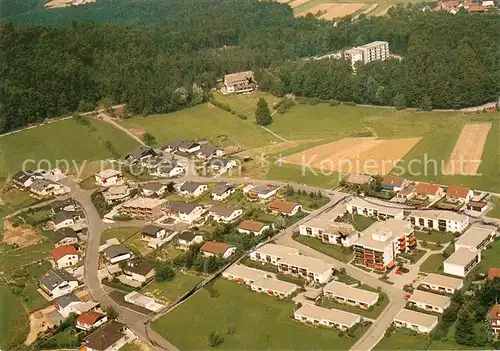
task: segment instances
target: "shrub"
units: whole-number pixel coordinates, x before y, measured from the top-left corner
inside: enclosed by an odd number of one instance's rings
[[[243,120],[247,120],[249,118],[247,116],[242,114],[238,114],[237,116],[239,116],[237,117]]]
[[[208,339],[208,343],[210,347],[216,347],[223,343],[224,342],[224,338],[215,331],[211,331],[209,334]]]
[[[329,106],[331,106],[331,107],[340,105],[340,102],[337,100],[329,100]]]

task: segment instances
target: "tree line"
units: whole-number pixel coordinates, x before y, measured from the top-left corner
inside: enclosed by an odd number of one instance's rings
[[[281,96],[288,93],[310,97],[384,105],[419,106],[430,108],[453,108],[480,104],[491,100],[500,90],[500,61],[497,53],[500,46],[496,36],[500,31],[500,17],[492,15],[451,15],[439,13],[424,13],[412,7],[394,9],[388,18],[366,18],[354,22],[347,18],[333,26],[331,22],[310,16],[295,18],[289,5],[268,1],[244,0],[152,0],[137,2],[105,1],[90,5],[59,9],[30,11],[15,15],[22,2],[11,0],[6,2],[8,16],[0,24],[0,133],[50,118],[88,109],[104,100],[113,103],[127,103],[130,112],[147,115],[174,111],[207,101],[209,92],[226,73],[254,69],[260,88]],[[310,57],[369,42],[376,40],[387,40],[391,51],[404,59],[373,63],[360,67],[354,75],[347,61],[336,60],[303,60]]]

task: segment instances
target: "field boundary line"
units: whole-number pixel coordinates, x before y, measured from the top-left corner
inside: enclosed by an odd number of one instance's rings
[[[283,141],[284,142],[288,142],[291,140],[288,140],[280,136],[266,127],[264,126],[259,126],[263,129],[277,138]]]

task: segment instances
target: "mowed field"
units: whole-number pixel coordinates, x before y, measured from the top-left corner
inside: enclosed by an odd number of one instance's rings
[[[231,350],[262,350],[266,349],[297,350],[347,350],[354,344],[355,339],[345,336],[340,338],[338,330],[308,326],[292,319],[294,308],[294,303],[290,301],[281,301],[276,298],[250,291],[249,287],[222,279],[217,279],[212,289],[219,293],[212,296],[208,290],[202,290],[165,316],[152,323],[153,329],[175,345],[179,350],[196,350],[209,349],[208,336],[211,331],[215,331],[224,337],[224,342],[216,349]],[[226,333],[230,326],[234,326],[234,334]]]
[[[291,0],[289,1],[279,1],[283,3],[286,3],[293,9],[296,16],[304,16],[310,13],[320,18],[329,20],[341,18],[348,15],[355,16],[359,15],[363,13],[367,16],[383,16],[387,14],[388,9],[396,4],[405,4],[409,2],[408,0]],[[322,12],[326,10],[326,14]]]
[[[305,10],[297,14],[297,16],[304,16],[308,14],[312,14],[314,15],[319,14],[319,18],[330,20],[337,18],[341,18],[356,12],[366,5],[363,3],[321,3]]]

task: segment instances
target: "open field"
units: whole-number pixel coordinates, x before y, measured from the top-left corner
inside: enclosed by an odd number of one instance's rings
[[[288,181],[300,184],[307,184],[313,186],[324,188],[334,188],[337,186],[340,179],[338,175],[324,175],[319,172],[314,173],[307,169],[303,170],[300,166],[283,164],[281,165],[272,165],[264,178],[271,180]]]
[[[141,292],[142,293],[148,296],[153,296],[157,299],[165,303],[171,303],[194,287],[198,283],[202,280],[202,277],[189,274],[185,274],[180,272],[176,272],[176,275],[172,281],[164,282],[161,283],[157,281],[154,281],[146,286]]]
[[[273,105],[279,101],[279,98],[271,94],[264,92],[259,91],[250,93],[233,95],[224,95],[220,93],[214,93],[214,99],[219,102],[225,103],[230,105],[233,110],[238,114],[246,115],[248,118],[247,122],[253,122],[255,119],[255,114],[257,103],[260,98],[264,98],[267,102],[272,113],[273,111]]]
[[[308,2],[310,0],[293,0],[293,1],[289,3],[290,7],[292,8],[296,8]]]
[[[366,5],[363,3],[322,3],[310,8],[297,14],[297,16],[304,16],[310,13],[311,14],[316,15],[318,12],[321,13],[320,18],[330,20],[336,18],[341,18],[353,13],[359,10]],[[297,0],[295,1],[301,1]]]
[[[494,196],[491,202],[492,202],[494,207],[490,210],[488,211],[486,215],[489,217],[497,218],[500,219],[500,197],[496,196]]]
[[[327,144],[319,146],[285,157],[284,162],[299,165],[306,163],[315,168],[322,169],[326,172],[332,171],[347,173],[380,174],[384,175],[390,173],[391,169],[403,158],[405,154],[419,142],[420,138],[393,139],[385,140],[376,139],[372,137],[366,138],[346,138]]]
[[[464,126],[457,141],[448,161],[446,168],[446,172],[449,174],[459,174],[476,175],[478,169],[481,161],[484,147],[492,125],[491,123],[469,123]]]
[[[215,281],[213,288],[218,294],[212,293],[213,298],[208,290],[203,290],[167,315],[152,323],[152,328],[170,341],[181,350],[208,349],[208,336],[211,331],[216,331],[224,337],[224,342],[217,348],[227,350],[270,349],[304,350],[349,349],[356,341],[346,336],[340,338],[338,330],[308,326],[292,320],[294,305],[291,301],[281,301],[263,294],[253,292],[246,286],[241,285],[222,279]],[[234,326],[235,332],[231,334],[227,334],[228,326]],[[361,330],[357,329],[356,333],[359,338]]]
[[[12,350],[15,346],[23,343],[29,331],[29,321],[28,316],[23,307],[23,306],[18,297],[11,293],[10,288],[2,282],[0,285],[0,309],[0,348],[4,350]]]
[[[85,160],[98,160],[112,157],[111,153],[104,145],[105,141],[110,141],[119,154],[124,155],[129,152],[137,146],[137,142],[124,133],[105,122],[89,118],[90,126],[80,124],[73,119],[66,120],[54,122],[43,126],[0,137],[0,165],[0,178],[11,176],[21,169],[25,160],[35,160],[26,165],[30,169],[56,167],[56,160],[68,160],[71,167],[73,161],[78,164]],[[37,167],[37,163],[42,160],[48,160],[40,163],[40,167]],[[64,163],[60,163],[60,167],[64,168]]]

